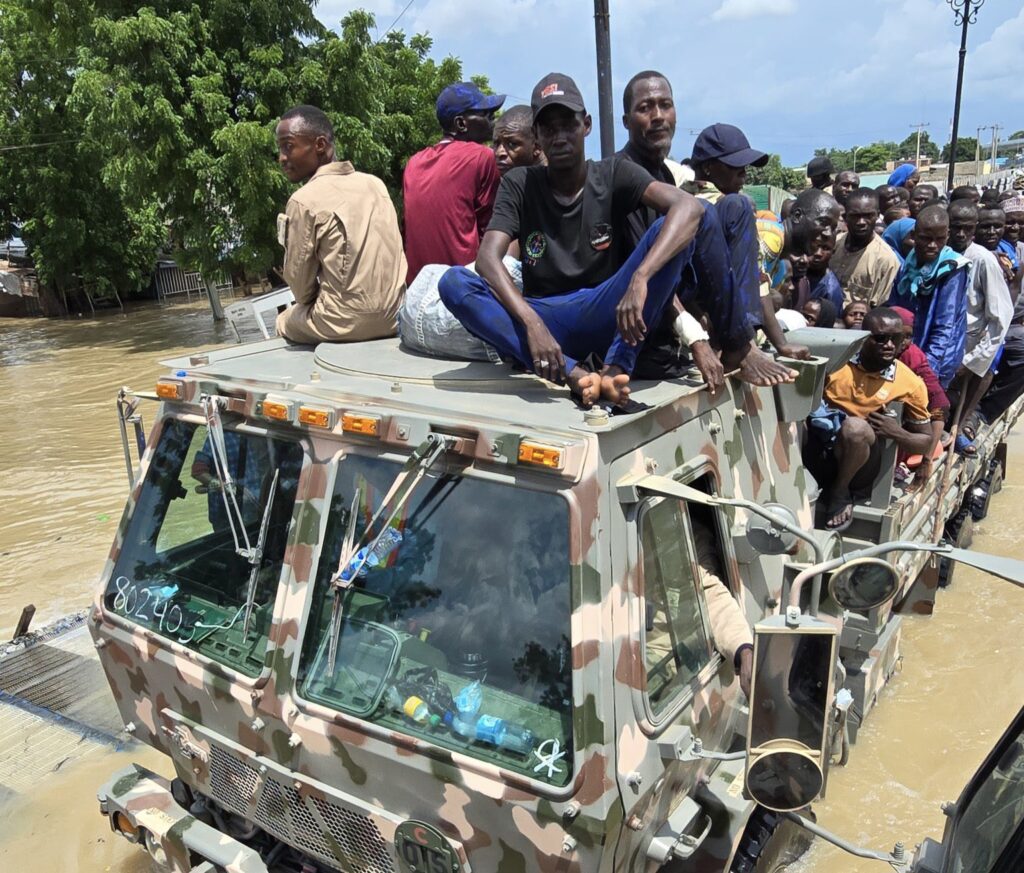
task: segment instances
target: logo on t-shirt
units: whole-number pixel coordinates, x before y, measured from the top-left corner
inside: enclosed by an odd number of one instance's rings
[[[612,240],[612,229],[610,225],[606,223],[597,223],[592,228],[590,234],[590,244],[595,251],[604,251],[610,247]]]
[[[526,237],[525,254],[530,260],[535,261],[544,255],[547,246],[547,242],[544,234],[538,231],[533,231]]]

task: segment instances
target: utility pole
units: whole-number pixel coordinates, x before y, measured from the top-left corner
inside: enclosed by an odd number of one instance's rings
[[[611,157],[615,151],[615,140],[613,114],[609,0],[595,0],[594,5],[598,84],[600,137],[602,158]]]
[[[962,27],[956,88],[952,130],[950,140],[950,150],[947,179],[947,189],[952,191],[956,158],[959,121],[967,41],[968,26],[976,21],[978,11],[983,4],[984,0],[947,0],[954,13],[956,26]]]
[[[991,126],[992,133],[991,150],[991,172],[996,172],[996,163],[998,151],[998,132],[1002,127],[1001,125],[995,124]]]
[[[980,135],[981,131],[989,129],[989,126],[978,126],[976,133],[975,175],[980,175],[979,169],[980,163]]]
[[[910,125],[911,128],[917,130],[916,153],[915,166],[920,168],[921,138],[922,130],[926,127],[930,126],[930,123],[921,122],[919,123]]]

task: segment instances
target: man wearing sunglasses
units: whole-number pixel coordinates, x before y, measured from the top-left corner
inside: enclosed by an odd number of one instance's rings
[[[825,510],[825,526],[831,530],[843,531],[853,521],[853,503],[869,494],[879,474],[884,440],[894,440],[907,454],[926,454],[932,443],[927,391],[923,381],[897,358],[903,344],[903,321],[891,308],[880,307],[870,311],[864,318],[863,329],[870,332],[857,356],[829,377],[823,398],[828,410],[814,414],[809,421],[805,463],[821,487]],[[887,403],[903,403],[903,421],[886,412]],[[826,419],[832,426],[818,426]]]
[[[490,221],[500,177],[494,152],[484,144],[493,140],[495,114],[505,101],[505,95],[485,95],[475,84],[464,82],[447,86],[437,98],[436,113],[443,135],[439,142],[416,153],[408,160],[403,177],[405,252],[408,264],[407,283],[411,282],[426,264],[463,266],[475,261],[482,236]]]

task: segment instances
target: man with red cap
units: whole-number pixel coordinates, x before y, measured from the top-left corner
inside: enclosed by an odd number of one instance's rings
[[[439,142],[413,155],[406,164],[403,179],[405,253],[408,264],[407,282],[411,283],[424,265],[431,264],[466,265],[475,259],[481,239],[490,219],[500,175],[493,151],[484,145],[493,138],[495,114],[505,101],[505,95],[484,95],[476,84],[463,82],[447,86],[437,98],[436,113],[443,135]]]

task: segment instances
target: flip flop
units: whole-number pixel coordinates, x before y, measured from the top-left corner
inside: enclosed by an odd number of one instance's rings
[[[853,515],[851,510],[850,516],[843,522],[835,526],[831,525],[831,521],[839,512],[848,507],[852,509],[854,501],[848,490],[842,496],[831,496],[826,504],[826,519],[825,526],[826,530],[837,532],[841,532],[847,529],[853,523]]]
[[[962,433],[957,435],[955,449],[956,453],[966,457],[972,457],[976,455],[977,451],[971,439],[966,436],[967,435]]]

